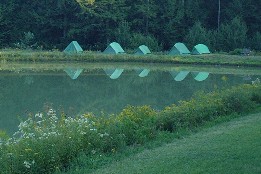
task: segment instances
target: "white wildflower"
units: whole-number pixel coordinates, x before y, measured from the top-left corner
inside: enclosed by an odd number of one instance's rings
[[[39,112],[40,113],[35,114],[36,119],[37,117],[42,118],[43,116],[43,114]]]
[[[26,168],[30,168],[31,166],[30,162],[26,161],[24,161],[24,163],[22,164],[24,164]]]
[[[82,131],[81,130],[80,134],[83,135],[88,134],[86,132]]]
[[[49,109],[47,113],[48,116],[56,116],[56,111],[52,109]]]

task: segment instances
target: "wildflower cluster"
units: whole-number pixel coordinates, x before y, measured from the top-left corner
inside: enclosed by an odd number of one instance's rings
[[[5,149],[6,154],[0,154],[1,156],[0,162],[6,160],[5,164],[9,162],[8,166],[1,166],[12,171],[11,173],[15,173],[15,169],[24,169],[20,171],[40,171],[44,173],[62,167],[75,157],[83,149],[91,151],[93,148],[88,140],[87,136],[93,139],[107,136],[107,133],[99,133],[95,127],[95,122],[91,119],[95,117],[91,113],[84,114],[74,118],[70,117],[67,118],[63,115],[58,117],[54,109],[49,109],[47,113],[38,112],[34,116],[30,115],[28,119],[20,123],[18,127],[19,129],[12,137],[4,141],[0,138],[1,148]],[[43,168],[42,165],[49,165],[47,169]],[[9,165],[13,168],[11,170]]]
[[[87,134],[88,131],[92,131],[97,129],[94,127],[94,122],[88,119],[92,117],[91,114],[85,114],[75,118],[70,117],[66,118],[64,117],[66,116],[60,116],[62,117],[58,118],[54,109],[49,109],[49,111],[45,114],[40,112],[35,114],[34,117],[31,116],[26,120],[20,123],[18,127],[19,129],[16,133],[15,131],[13,138],[9,139],[7,143],[16,143],[22,140],[28,139],[35,140],[47,139],[51,137],[59,137],[71,134],[79,134],[83,135]]]

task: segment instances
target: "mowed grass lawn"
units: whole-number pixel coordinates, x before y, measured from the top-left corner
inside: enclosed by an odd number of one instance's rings
[[[115,162],[105,167],[94,172],[96,174],[164,174],[187,173],[210,173],[247,174],[245,173],[254,174],[261,174],[261,113],[257,114],[254,114],[239,118],[226,123],[206,129],[200,132],[184,138],[175,140],[171,143],[152,150],[146,150],[141,153],[136,154],[121,161]],[[84,173],[84,169],[74,173]]]

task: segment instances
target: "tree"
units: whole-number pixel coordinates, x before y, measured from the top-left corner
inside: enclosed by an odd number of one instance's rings
[[[91,24],[96,26],[96,31],[98,34],[97,40],[96,41],[104,43],[104,46],[108,44],[110,42],[115,39],[115,32],[117,32],[115,29],[124,21],[126,16],[125,12],[126,12],[127,8],[125,5],[125,0],[109,0],[111,1],[105,0],[97,0],[92,3],[85,1],[81,3],[86,15],[94,19]]]
[[[197,44],[201,43],[204,44],[209,45],[209,38],[207,30],[202,26],[201,22],[197,22],[191,27],[193,28],[190,28],[188,33],[185,38],[186,41],[190,47],[192,47]]]
[[[221,25],[220,34],[221,42],[223,46],[222,50],[226,51],[230,51],[235,49],[245,47],[247,36],[247,27],[240,17],[236,17],[229,23]]]
[[[0,4],[0,42],[0,46],[8,46],[15,42],[15,41],[18,36],[18,26],[15,25],[16,13],[15,13],[17,6],[14,1],[15,0],[2,0]]]

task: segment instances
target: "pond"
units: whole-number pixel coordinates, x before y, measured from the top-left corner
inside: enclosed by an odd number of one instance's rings
[[[174,65],[121,65],[117,64],[103,65],[72,65],[68,64],[58,65],[44,65],[27,64],[23,65],[1,66],[0,68],[0,129],[11,133],[17,130],[19,124],[19,120],[24,120],[30,115],[34,115],[40,112],[48,112],[49,108],[55,110],[58,115],[62,113],[68,116],[75,116],[87,112],[91,112],[98,116],[103,113],[107,114],[118,113],[128,105],[149,105],[155,109],[160,110],[169,105],[176,104],[181,100],[187,100],[199,91],[209,92],[215,90],[246,83],[250,83],[257,78],[261,78],[261,71],[257,69],[245,69],[234,67],[230,68],[212,67],[200,67],[198,66],[190,67]]]

